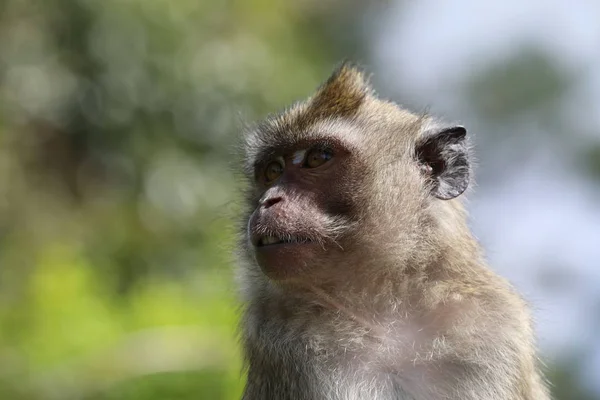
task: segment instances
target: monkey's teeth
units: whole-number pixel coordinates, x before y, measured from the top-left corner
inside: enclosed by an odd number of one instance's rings
[[[282,241],[278,238],[273,236],[265,236],[261,238],[261,244],[264,245],[268,245],[275,244],[280,242]]]
[[[295,236],[287,236],[283,238],[268,235],[260,238],[259,242],[259,246],[266,246],[274,244],[289,243],[307,243],[311,240],[302,238]]]

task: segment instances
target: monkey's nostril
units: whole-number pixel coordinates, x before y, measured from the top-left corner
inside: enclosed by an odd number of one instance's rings
[[[264,208],[268,208],[282,201],[282,197],[272,197],[274,198],[269,198],[264,201],[263,201],[262,205]]]

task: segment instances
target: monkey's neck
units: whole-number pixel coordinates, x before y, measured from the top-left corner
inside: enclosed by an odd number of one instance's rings
[[[246,312],[250,318],[273,324],[274,328],[290,337],[299,334],[309,337],[312,333],[311,329],[313,325],[317,328],[331,325],[332,330],[338,329],[331,322],[352,325],[357,332],[364,331],[377,336],[386,320],[398,321],[399,317],[434,311],[437,306],[436,301],[423,301],[432,297],[426,293],[433,291],[439,295],[439,303],[444,303],[444,296],[450,296],[454,290],[460,289],[452,287],[452,282],[471,283],[475,286],[477,282],[468,282],[475,275],[479,279],[487,280],[491,271],[487,270],[482,262],[479,247],[469,234],[460,241],[460,247],[440,244],[436,251],[412,258],[410,262],[395,263],[388,260],[388,264],[370,265],[368,269],[363,266],[343,266],[348,272],[344,275],[344,279],[315,281],[297,282],[283,286],[274,284],[265,279],[252,296]],[[475,269],[479,274],[472,274]]]
[[[457,235],[452,243],[439,242],[434,251],[429,247],[401,261],[388,259],[374,260],[367,265],[344,265],[339,268],[342,273],[335,278],[315,281],[296,282],[273,290],[270,302],[285,308],[289,307],[289,313],[297,312],[303,314],[309,310],[314,313],[314,307],[319,306],[329,312],[348,317],[369,327],[373,324],[367,322],[379,319],[383,315],[391,315],[395,318],[397,313],[408,312],[404,306],[410,305],[411,309],[418,312],[415,308],[420,303],[425,291],[435,286],[443,285],[447,282],[458,282],[469,283],[473,278],[473,271],[478,270],[477,279],[489,277],[491,271],[487,269],[477,242],[467,233],[459,241]],[[338,278],[343,274],[343,279]]]
[[[363,367],[370,364],[367,360],[357,360],[360,350],[355,339],[369,334],[360,324],[345,327],[356,337],[350,337],[346,334],[340,335],[340,326],[336,327],[332,315],[319,306],[315,306],[312,314],[302,318],[298,315],[287,314],[284,310],[271,314],[258,314],[247,319],[245,334],[245,347],[248,370],[248,379],[243,400],[264,400],[277,399],[281,400],[348,399],[411,399],[400,396],[401,388],[391,376],[381,371],[373,364],[369,367]]]

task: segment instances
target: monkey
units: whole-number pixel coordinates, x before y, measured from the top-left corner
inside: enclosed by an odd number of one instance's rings
[[[545,400],[550,398],[535,346],[535,338],[528,306],[509,282],[489,269],[483,251],[468,226],[463,197],[473,178],[470,140],[463,125],[445,123],[429,114],[412,112],[377,95],[363,68],[344,61],[312,96],[248,128],[243,137],[243,200],[238,251],[239,276],[242,310],[240,329],[247,378],[242,400],[370,400],[435,400]]]

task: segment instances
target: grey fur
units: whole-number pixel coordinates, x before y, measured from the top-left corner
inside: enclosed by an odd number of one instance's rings
[[[467,146],[460,134],[447,134],[430,116],[416,115],[376,97],[360,70],[344,64],[312,98],[266,120],[247,133],[245,169],[248,180],[245,211],[240,229],[239,274],[244,309],[242,335],[248,378],[243,400],[376,400],[549,400],[549,394],[540,374],[534,346],[534,335],[527,305],[510,285],[487,267],[479,247],[468,228],[460,194],[466,189],[470,178]],[[349,205],[343,215],[319,215],[302,222],[315,227],[328,256],[308,275],[287,283],[267,279],[255,261],[245,225],[264,193],[254,185],[255,168],[279,150],[325,138],[338,138],[347,144],[354,156],[346,171],[352,175],[345,192],[323,196],[341,196]],[[418,148],[431,139],[447,167],[432,177],[421,172]]]

